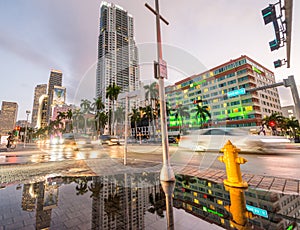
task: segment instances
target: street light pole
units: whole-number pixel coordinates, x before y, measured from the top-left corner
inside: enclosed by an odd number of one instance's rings
[[[150,7],[147,3],[145,5],[148,9],[156,15],[156,22],[157,44],[157,55],[159,67],[159,74],[158,74],[160,105],[161,128],[162,139],[163,153],[163,164],[160,175],[160,180],[163,181],[175,181],[175,178],[173,170],[170,164],[169,148],[168,144],[168,140],[166,112],[165,94],[164,81],[164,77],[162,72],[160,71],[162,70],[161,65],[164,63],[162,55],[161,33],[160,28],[160,20],[163,20],[167,25],[169,24],[159,13],[159,5],[158,0],[155,0],[155,10]]]
[[[28,118],[31,111],[30,110],[26,110],[26,113],[27,117],[25,126],[24,139],[24,143],[23,147],[25,148],[26,142],[27,129],[28,123]]]

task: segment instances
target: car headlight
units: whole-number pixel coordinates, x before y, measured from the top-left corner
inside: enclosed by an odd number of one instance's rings
[[[54,144],[58,144],[58,139],[55,138],[51,140],[51,143]]]

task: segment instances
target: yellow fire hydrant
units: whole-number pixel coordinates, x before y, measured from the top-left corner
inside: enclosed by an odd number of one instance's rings
[[[224,180],[224,184],[228,186],[236,187],[241,188],[247,188],[248,186],[247,182],[243,182],[240,168],[240,164],[243,164],[247,162],[247,160],[243,158],[238,156],[239,151],[241,150],[237,148],[228,140],[228,141],[221,150],[225,154],[222,156],[218,156],[218,160],[224,163],[225,163],[226,169],[227,179]]]

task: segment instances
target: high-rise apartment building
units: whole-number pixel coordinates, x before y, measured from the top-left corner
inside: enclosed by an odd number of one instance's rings
[[[17,116],[18,108],[18,104],[15,102],[11,102],[3,101],[2,104],[2,106],[0,114],[0,134],[5,135],[7,135],[7,133],[12,131],[15,127]]]
[[[34,98],[32,112],[32,119],[31,123],[32,127],[36,127],[37,123],[38,116],[39,104],[39,100],[41,96],[47,93],[47,84],[40,84],[35,87],[34,96]]]
[[[49,98],[48,100],[48,95],[45,94],[41,96],[39,100],[39,105],[38,109],[37,122],[36,127],[39,128],[43,128],[47,126],[48,124],[47,116],[48,108],[48,104]]]
[[[55,86],[62,86],[62,72],[58,70],[51,70],[48,85],[48,90],[47,92],[48,96],[48,100],[47,117],[47,121],[49,121],[51,117],[52,113],[52,107],[51,107],[53,103],[51,102],[53,101],[54,89]]]
[[[133,17],[125,10],[123,8],[112,3],[102,2],[100,8],[100,31],[98,41],[98,57],[96,83],[96,97],[102,96],[102,100],[106,107],[107,112],[108,110],[108,99],[106,99],[106,90],[108,86],[114,83],[121,87],[122,92],[127,92],[136,90],[140,87],[138,61],[138,53],[134,38],[134,32]]]
[[[281,114],[281,106],[277,88],[271,88],[258,91],[242,93],[248,89],[268,85],[275,83],[274,73],[252,59],[246,56],[242,56],[236,59],[232,60],[199,74],[197,74],[177,82],[173,85],[166,87],[167,100],[171,108],[178,111],[183,105],[190,116],[179,119],[181,116],[175,116],[176,113],[170,116],[170,129],[178,130],[179,126],[187,128],[198,128],[201,124],[200,118],[195,117],[197,113],[196,108],[197,103],[201,107],[205,105],[209,107],[209,111],[211,115],[211,119],[206,121],[206,126],[215,126],[240,127],[259,126],[264,117],[276,112]]]

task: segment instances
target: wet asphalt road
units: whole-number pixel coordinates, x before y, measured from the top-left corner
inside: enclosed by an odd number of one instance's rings
[[[122,159],[124,156],[124,146],[98,146],[94,148],[84,148],[76,151],[71,148],[54,147],[44,146],[38,146],[31,144],[24,149],[22,146],[18,146],[16,150],[2,151],[0,153],[0,164],[9,167],[9,165],[24,164],[34,164],[46,162],[59,162],[69,160],[80,160],[98,158],[108,157],[116,159]],[[300,179],[300,150],[293,150],[283,149],[281,153],[272,154],[271,152],[266,154],[249,153],[239,154],[248,161],[241,166],[242,173],[249,173],[259,175],[265,175],[289,178],[296,179]],[[211,168],[225,170],[225,165],[217,160],[217,157],[223,155],[223,153],[211,152],[194,152],[179,148],[175,145],[171,145],[169,149],[171,157],[171,163],[182,166],[183,167],[187,165],[197,166],[201,169]],[[162,161],[162,146],[145,144],[140,145],[128,145],[128,152],[127,156],[129,160],[145,161],[160,164]]]

